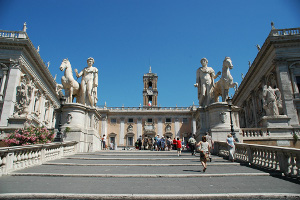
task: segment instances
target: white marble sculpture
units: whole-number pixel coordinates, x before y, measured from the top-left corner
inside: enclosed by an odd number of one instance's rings
[[[200,62],[202,66],[203,67],[198,68],[197,72],[196,73],[196,84],[193,85],[198,88],[198,92],[199,106],[206,106],[212,103],[213,101],[213,91],[214,79],[216,79],[221,73],[222,72],[218,72],[216,76],[214,71],[213,68],[207,66],[208,62],[209,61],[205,58],[202,58]]]
[[[72,70],[71,65],[68,59],[64,59],[61,64],[60,69],[61,71],[65,71],[64,74],[64,75],[61,79],[62,84],[65,91],[66,101],[66,103],[72,103],[74,98],[76,97],[76,102],[79,103],[80,95],[79,97],[80,86],[78,82],[74,79]]]
[[[237,82],[233,82],[233,77],[231,76],[230,69],[234,69],[233,68],[232,62],[230,57],[225,57],[224,62],[223,60],[222,75],[219,81],[216,82],[214,86],[214,101],[217,102],[220,95],[222,97],[222,101],[225,102],[228,97],[229,91],[230,88],[234,88],[235,90],[236,91],[238,87],[238,83]]]
[[[271,86],[267,87],[267,85],[265,85],[263,91],[263,108],[265,109],[267,117],[268,116],[274,116],[279,115],[279,110],[282,106],[281,98],[281,94],[278,88],[273,89]]]
[[[31,100],[30,98],[32,90],[32,82],[25,76],[27,75],[22,75],[21,78],[21,82],[20,86],[17,86],[16,100],[15,105],[15,109],[14,116],[26,116],[29,112],[29,107],[28,109]]]
[[[81,103],[92,107],[96,106],[97,100],[97,96],[98,76],[98,69],[95,67],[93,67],[94,61],[94,59],[92,58],[88,58],[87,61],[87,65],[89,66],[85,67],[79,74],[77,69],[75,69],[76,76],[79,78],[80,77],[82,77],[81,82]]]

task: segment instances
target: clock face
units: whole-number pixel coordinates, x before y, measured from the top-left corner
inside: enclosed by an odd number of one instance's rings
[[[151,95],[153,94],[153,91],[148,89],[147,92],[150,96]]]

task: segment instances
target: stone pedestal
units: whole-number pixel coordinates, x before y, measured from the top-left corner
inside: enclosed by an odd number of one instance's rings
[[[202,136],[207,132],[211,134],[213,141],[226,141],[227,134],[231,133],[231,129],[230,114],[228,104],[225,102],[217,102],[210,105],[204,108],[203,107],[199,107],[196,112],[196,129],[197,141],[200,141]],[[232,106],[232,117],[233,125],[236,136],[239,140],[240,143],[242,140],[239,122],[239,116],[238,114],[239,108],[235,106]]]
[[[285,115],[278,115],[276,116],[266,116],[262,117],[261,123],[263,127],[268,128],[286,128],[290,127],[289,123],[291,118]]]
[[[62,108],[61,117],[62,130],[65,134],[64,135],[64,141],[78,141],[78,152],[93,152],[101,150],[101,144],[99,132],[99,123],[101,115],[97,112],[96,108],[94,108],[80,104],[74,103],[67,103]],[[65,133],[67,127],[70,129],[69,132]],[[59,123],[59,120],[56,121]]]

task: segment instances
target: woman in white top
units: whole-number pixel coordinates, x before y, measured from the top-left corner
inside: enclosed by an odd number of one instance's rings
[[[202,141],[200,141],[197,145],[200,150],[200,160],[203,167],[203,172],[205,172],[207,167],[207,163],[206,163],[209,158],[210,145],[209,144],[206,140],[206,137],[204,136],[202,136]]]

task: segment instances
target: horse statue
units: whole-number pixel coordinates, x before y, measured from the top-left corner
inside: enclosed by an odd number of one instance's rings
[[[229,89],[232,88],[234,88],[237,92],[238,84],[237,82],[233,82],[233,78],[230,73],[230,69],[234,69],[233,68],[232,62],[230,57],[225,57],[225,58],[223,62],[222,74],[220,80],[215,83],[214,86],[214,101],[217,102],[219,101],[219,96],[222,96],[222,102],[225,102],[228,97]]]
[[[64,74],[64,75],[61,79],[62,84],[65,91],[66,101],[68,103],[72,103],[75,97],[76,97],[76,103],[79,103],[80,88],[80,84],[74,79],[72,70],[71,65],[68,59],[64,59],[61,64],[60,69],[61,71],[65,71]]]

